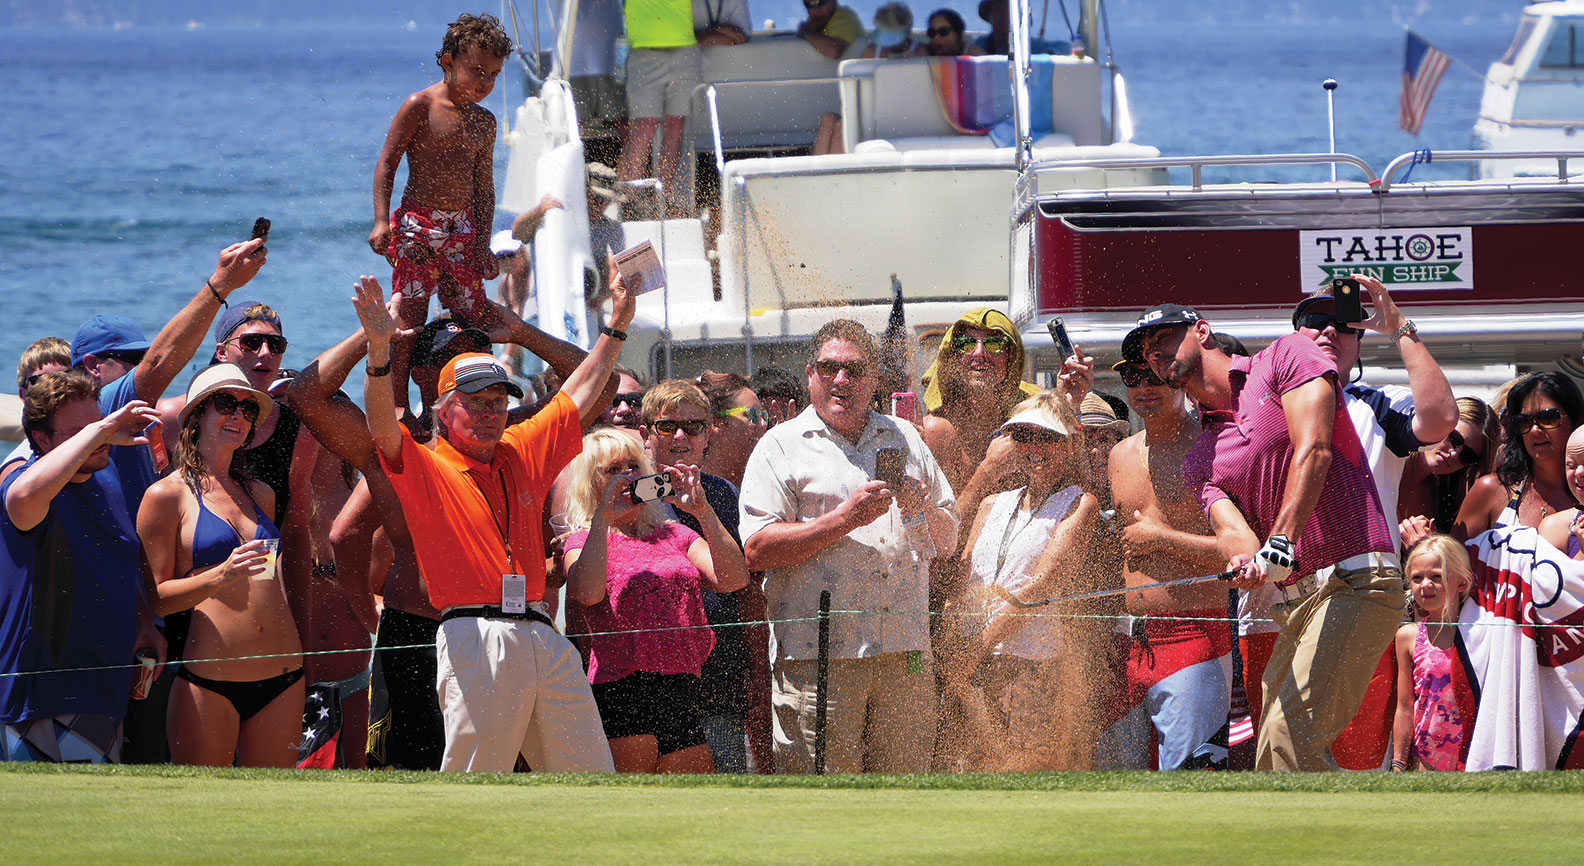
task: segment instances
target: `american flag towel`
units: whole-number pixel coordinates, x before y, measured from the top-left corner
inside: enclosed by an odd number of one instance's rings
[[[991,128],[1010,119],[1013,112],[1011,81],[1008,61],[1003,57],[931,57],[929,63],[944,120],[959,133],[981,135],[990,133]],[[1054,62],[1050,56],[1035,55],[1031,58],[1032,66],[1029,88],[1031,133],[1035,135],[1052,131],[1052,89]]]
[[[1405,61],[1403,75],[1403,85],[1400,101],[1399,126],[1413,135],[1418,135],[1421,129],[1425,113],[1436,88],[1450,61],[1450,57],[1410,30],[1406,35]]]
[[[1577,748],[1584,700],[1584,562],[1573,561],[1539,537],[1530,527],[1501,527],[1488,531],[1470,543],[1474,569],[1473,592],[1461,611],[1458,647],[1476,690],[1478,711],[1470,741],[1466,767],[1471,771],[1494,769],[1546,770],[1584,768],[1584,749]]]

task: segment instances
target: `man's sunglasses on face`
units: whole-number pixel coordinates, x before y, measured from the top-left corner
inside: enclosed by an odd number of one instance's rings
[[[708,422],[701,419],[684,420],[670,419],[662,419],[649,422],[649,426],[657,432],[673,437],[680,430],[690,437],[696,437],[702,435],[707,426]]]
[[[635,409],[639,408],[641,404],[643,396],[643,392],[618,392],[613,396],[611,404],[612,408],[618,407],[625,404]]]
[[[1010,342],[1009,338],[1002,334],[993,334],[978,338],[964,334],[960,334],[953,337],[950,344],[952,350],[960,354],[966,354],[973,351],[976,347],[982,345],[985,351],[990,354],[1000,354],[1007,351]]]
[[[266,343],[273,354],[280,355],[286,351],[289,342],[283,336],[270,334],[252,333],[235,337],[229,342],[235,342],[247,351],[257,353]]]
[[[1121,378],[1125,387],[1131,388],[1143,386],[1161,386],[1165,384],[1153,371],[1150,367],[1141,365],[1132,365],[1123,368],[1120,372]]]
[[[1333,316],[1320,312],[1311,312],[1303,316],[1299,322],[1299,327],[1322,332],[1327,326],[1334,326],[1338,333],[1357,337],[1362,335],[1362,330],[1337,321]]]
[[[816,372],[823,379],[833,379],[841,372],[845,372],[849,379],[861,378],[869,372],[869,364],[865,361],[855,361],[841,362],[830,360],[817,360],[813,365]]]
[[[107,351],[109,352],[98,353],[98,357],[105,360],[113,360],[132,367],[139,365],[144,356],[144,352],[138,351]]]
[[[803,4],[807,10],[812,10],[820,8],[832,1],[830,0],[804,0]]]

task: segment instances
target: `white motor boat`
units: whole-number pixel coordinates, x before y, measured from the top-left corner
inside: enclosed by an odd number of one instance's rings
[[[1488,69],[1478,117],[1473,130],[1473,148],[1483,151],[1559,151],[1584,148],[1584,70],[1584,0],[1550,0],[1531,4],[1524,9],[1515,36],[1504,54]],[[1476,164],[1479,178],[1557,175],[1559,168],[1556,158],[1539,157],[1525,160],[1487,161]],[[1584,165],[1572,165],[1565,169],[1570,175],[1584,171]]]

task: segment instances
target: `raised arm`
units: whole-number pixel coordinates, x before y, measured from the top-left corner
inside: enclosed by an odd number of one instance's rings
[[[20,531],[32,530],[47,517],[52,501],[81,470],[83,463],[102,446],[144,445],[148,440],[140,432],[159,417],[157,412],[143,401],[132,401],[107,417],[88,425],[41,456],[6,492],[4,506],[12,524]]]
[[[1412,425],[1413,433],[1421,444],[1438,443],[1456,428],[1458,411],[1454,395],[1446,376],[1416,332],[1396,337],[1397,332],[1408,320],[1396,305],[1379,279],[1356,273],[1354,278],[1370,292],[1374,314],[1360,326],[1394,338],[1407,372],[1414,403]]]
[[[504,342],[520,346],[545,361],[564,381],[568,381],[588,356],[587,352],[569,342],[553,337],[534,326],[523,321],[515,312],[504,306],[490,302],[495,309],[496,327],[491,329],[489,336],[493,342]],[[580,424],[585,428],[592,424],[610,404],[619,385],[619,378],[614,372],[608,375],[601,391],[589,405],[579,405]],[[523,420],[534,411],[533,407],[518,407],[508,419],[508,423],[514,424]]]
[[[336,395],[356,365],[367,355],[368,339],[361,329],[327,350],[301,371],[288,387],[286,395],[288,402],[321,445],[334,454],[366,472],[374,456],[374,445],[365,414],[356,405]]]
[[[380,375],[367,374],[365,378],[365,403],[368,427],[374,446],[389,465],[400,466],[401,454],[401,434],[396,415],[396,402],[390,374],[391,358],[391,342],[398,330],[398,315],[394,312],[399,306],[400,292],[393,293],[390,308],[386,305],[382,289],[377,279],[364,275],[356,286],[355,306],[368,341],[367,363],[369,370],[384,368]]]
[[[230,245],[221,252],[215,271],[182,309],[159,331],[135,371],[134,382],[138,399],[152,404],[160,398],[197,352],[223,302],[232,292],[248,283],[265,263],[267,253],[263,238]]]
[[[624,341],[603,332],[587,356],[564,381],[561,390],[569,396],[578,407],[580,418],[592,408],[596,414],[609,405],[610,397],[607,390]],[[636,300],[627,290],[612,257],[608,256],[607,260],[612,306],[609,328],[624,333],[634,317]]]

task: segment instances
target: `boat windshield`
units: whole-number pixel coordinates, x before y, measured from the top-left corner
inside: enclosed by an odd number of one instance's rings
[[[1584,67],[1584,23],[1577,19],[1569,19],[1557,18],[1551,29],[1550,40],[1542,56],[1541,66],[1548,68],[1575,68]]]
[[[1517,31],[1512,41],[1498,62],[1502,64],[1512,65],[1534,31],[1537,23],[1535,18],[1526,16],[1521,22]]]

